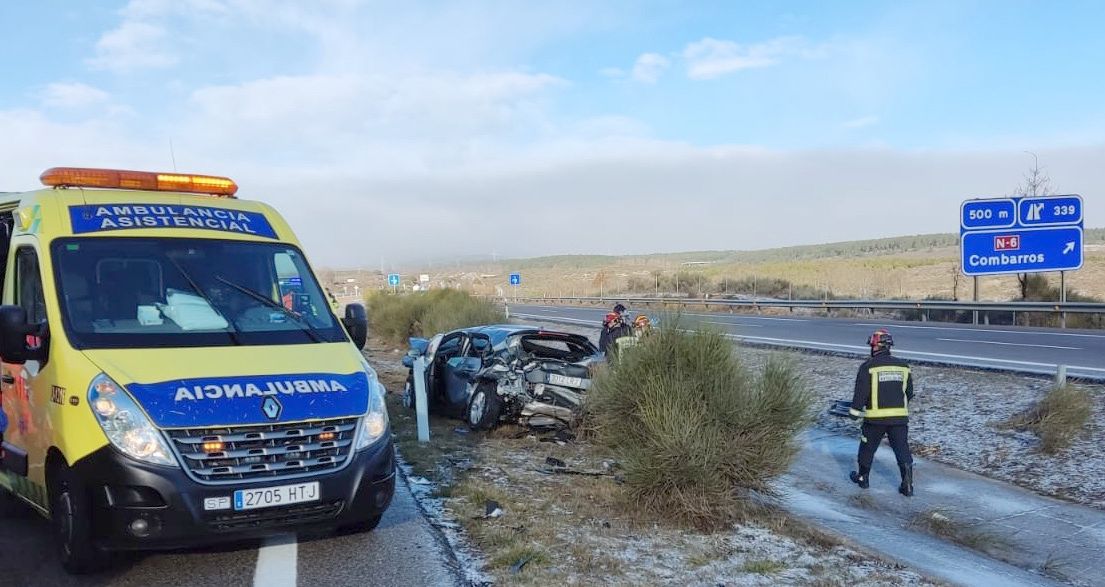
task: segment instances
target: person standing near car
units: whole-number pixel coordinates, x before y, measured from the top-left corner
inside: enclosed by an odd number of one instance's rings
[[[599,350],[604,353],[612,354],[617,352],[616,345],[616,341],[620,338],[626,336],[632,336],[632,327],[627,323],[625,315],[627,311],[626,307],[619,303],[615,305],[614,310],[605,316],[602,329],[599,340]]]
[[[869,488],[870,472],[874,456],[884,436],[888,437],[890,445],[895,454],[901,475],[900,494],[907,496],[913,496],[913,483],[912,458],[908,442],[908,403],[914,398],[914,378],[908,363],[891,355],[893,339],[886,329],[878,329],[867,339],[871,350],[871,357],[861,365],[858,371],[849,415],[854,419],[863,418],[858,456],[858,471],[850,472],[850,479],[864,489]]]

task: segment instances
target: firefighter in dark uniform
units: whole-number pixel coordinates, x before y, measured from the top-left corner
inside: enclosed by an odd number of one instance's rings
[[[861,430],[861,441],[858,453],[858,471],[851,472],[850,479],[862,488],[869,488],[870,472],[874,456],[884,436],[888,437],[889,443],[895,454],[901,475],[900,494],[907,496],[913,495],[912,457],[908,443],[908,404],[914,397],[914,379],[908,363],[891,355],[890,348],[894,342],[889,332],[880,328],[867,340],[871,350],[871,357],[861,365],[857,375],[853,399],[849,412],[853,419],[864,418]]]

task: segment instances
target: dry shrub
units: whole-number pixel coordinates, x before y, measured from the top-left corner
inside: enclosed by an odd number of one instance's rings
[[[809,423],[811,398],[791,363],[773,357],[759,373],[752,373],[737,359],[731,342],[715,331],[686,332],[665,319],[665,328],[652,334],[598,374],[587,401],[587,423],[599,440],[614,448],[622,460],[629,497],[636,506],[656,514],[705,528],[721,527],[749,509],[749,491],[770,493],[770,480],[787,469],[798,449],[797,433]]]
[[[1034,406],[1023,412],[1015,415],[1005,422],[1006,427],[1021,430],[1030,430],[1040,438],[1042,451],[1049,454],[1054,454],[1067,448],[1086,426],[1092,413],[1092,398],[1086,390],[1067,385],[1053,389]]]
[[[373,294],[367,298],[368,316],[373,333],[393,343],[402,344],[410,336],[428,336],[466,327],[505,322],[504,313],[491,302],[454,289],[439,289],[424,293],[396,294],[381,292]]]

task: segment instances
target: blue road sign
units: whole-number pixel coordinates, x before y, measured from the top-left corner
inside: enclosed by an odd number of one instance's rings
[[[521,277],[520,273],[510,273],[509,280],[510,284],[516,286],[521,284]]]
[[[1080,269],[1083,263],[1083,208],[1081,196],[1076,195],[1002,198],[965,201],[961,206],[961,265],[963,273],[969,276],[1035,272],[1065,271]]]
[[[1081,197],[1076,195],[1047,197],[1023,198],[1018,201],[1020,225],[1029,226],[1081,225],[1083,219],[1083,209]]]
[[[982,230],[994,228],[1007,228],[1015,226],[1017,221],[1017,207],[1015,202],[1011,197],[1001,199],[973,200],[964,201],[961,207],[961,230]]]
[[[962,234],[962,270],[967,276],[982,275],[1075,270],[1081,268],[1083,261],[1083,229],[1078,226],[1053,228],[1009,229],[969,232]]]
[[[400,285],[400,274],[393,273],[388,275],[388,282],[389,286],[395,287]]]

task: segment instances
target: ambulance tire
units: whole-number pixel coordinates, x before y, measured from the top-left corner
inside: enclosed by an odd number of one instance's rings
[[[58,464],[50,478],[51,519],[54,532],[54,542],[63,566],[68,573],[75,575],[89,574],[104,568],[107,563],[107,554],[94,546],[92,538],[92,519],[91,496],[83,481],[66,464]]]
[[[363,521],[343,526],[339,528],[337,533],[344,536],[365,533],[373,531],[379,524],[383,516],[382,513]]]
[[[497,393],[495,384],[490,382],[480,382],[476,386],[469,400],[466,412],[466,420],[470,428],[474,430],[489,430],[497,424],[502,410],[502,402]]]

